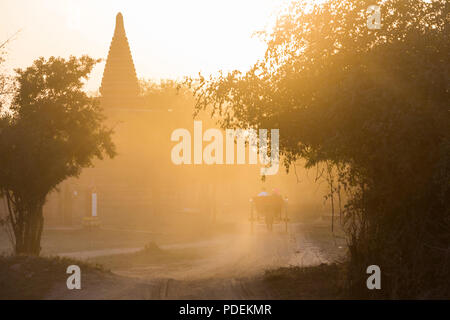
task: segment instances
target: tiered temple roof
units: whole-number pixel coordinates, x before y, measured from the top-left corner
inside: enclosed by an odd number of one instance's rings
[[[102,97],[101,101],[104,108],[130,108],[139,106],[139,85],[127,37],[125,31],[122,13],[118,13],[116,17],[116,24],[113,38],[111,43],[103,76],[100,92]]]

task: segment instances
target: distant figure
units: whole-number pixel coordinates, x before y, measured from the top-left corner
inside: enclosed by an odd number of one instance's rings
[[[265,188],[263,187],[261,192],[259,193],[255,199],[255,203],[257,211],[263,216],[266,224],[267,229],[272,232],[273,226],[273,220],[274,216],[272,207],[271,202],[271,196],[267,193]]]
[[[271,198],[270,203],[270,207],[271,205],[270,211],[272,211],[274,217],[278,217],[278,219],[281,219],[281,214],[284,202],[282,197],[280,194],[278,189],[273,189],[272,191],[272,195],[269,197]]]

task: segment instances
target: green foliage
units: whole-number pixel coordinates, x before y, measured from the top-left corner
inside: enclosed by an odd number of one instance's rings
[[[373,3],[367,1],[331,0],[308,11],[302,3],[294,3],[288,14],[280,17],[273,33],[266,35],[268,47],[265,58],[246,73],[236,71],[210,79],[200,78],[196,87],[196,110],[210,110],[224,127],[280,128],[280,148],[287,166],[300,157],[306,159],[308,167],[324,162],[334,164],[340,182],[348,193],[349,200],[346,207],[346,224],[350,241],[349,288],[359,295],[366,295],[365,268],[371,264],[379,264],[383,272],[383,294],[387,297],[422,297],[448,295],[450,289],[445,278],[449,276],[450,212],[445,199],[449,199],[449,139],[450,135],[449,88],[449,34],[447,20],[446,1],[388,0],[381,4],[382,26],[381,30],[369,30],[366,25],[366,8]]]
[[[58,184],[70,177],[78,176],[83,168],[92,166],[94,158],[102,159],[105,154],[110,157],[114,157],[115,151],[111,137],[112,131],[103,124],[104,119],[98,101],[87,96],[82,87],[97,60],[84,56],[80,58],[72,57],[68,60],[52,57],[47,60],[41,58],[35,61],[33,65],[23,70],[18,68],[16,80],[18,88],[14,96],[11,108],[11,114],[6,115],[0,119],[0,148],[3,152],[0,156],[0,189],[7,199],[10,211],[10,220],[15,236],[17,252],[38,254],[40,237],[43,222],[42,207],[49,192],[56,188]]]

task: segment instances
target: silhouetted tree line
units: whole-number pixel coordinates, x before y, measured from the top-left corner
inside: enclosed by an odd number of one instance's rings
[[[388,0],[380,3],[382,22],[381,30],[372,30],[367,27],[367,8],[373,2],[360,0],[332,0],[312,8],[300,1],[293,4],[287,13],[281,16],[272,32],[262,34],[268,45],[265,57],[246,72],[235,71],[208,78],[201,77],[195,81],[188,81],[195,89],[197,111],[206,110],[217,116],[222,127],[261,128],[279,128],[281,149],[287,169],[297,158],[305,158],[309,167],[324,163],[332,165],[338,183],[347,194],[343,223],[348,236],[349,257],[345,267],[346,290],[350,295],[361,297],[410,298],[450,297],[450,184],[449,40],[447,0]],[[373,264],[379,265],[382,272],[382,291],[369,291],[366,287],[366,268]]]

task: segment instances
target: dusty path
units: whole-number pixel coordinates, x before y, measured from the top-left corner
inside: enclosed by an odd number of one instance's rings
[[[212,278],[225,278],[248,277],[260,275],[266,270],[286,266],[305,266],[316,265],[329,262],[321,250],[301,233],[298,225],[291,225],[288,234],[281,231],[267,232],[263,225],[259,225],[253,234],[247,233],[229,235],[220,237],[212,241],[209,241],[178,245],[178,248],[189,247],[209,247],[211,253],[202,259],[165,265],[156,265],[131,268],[123,270],[113,270],[118,274],[146,279],[167,278],[178,280],[198,280]],[[172,244],[170,248],[176,248]]]
[[[212,240],[173,245],[161,246],[165,250],[189,248],[199,248],[206,249],[207,254],[198,259],[185,260],[162,264],[154,263],[149,265],[127,268],[113,269],[113,274],[101,279],[85,278],[83,291],[69,291],[63,286],[58,286],[47,298],[92,299],[100,299],[104,298],[115,299],[266,299],[276,297],[276,293],[268,291],[260,279],[265,270],[289,266],[309,266],[331,262],[322,249],[315,244],[305,236],[300,225],[292,224],[288,233],[276,229],[271,233],[266,231],[263,225],[256,226],[254,233],[246,232],[218,237]],[[96,252],[70,253],[70,257],[83,258],[105,254],[124,253],[124,251],[110,250],[104,250]],[[137,247],[125,250],[131,252],[136,251]]]

